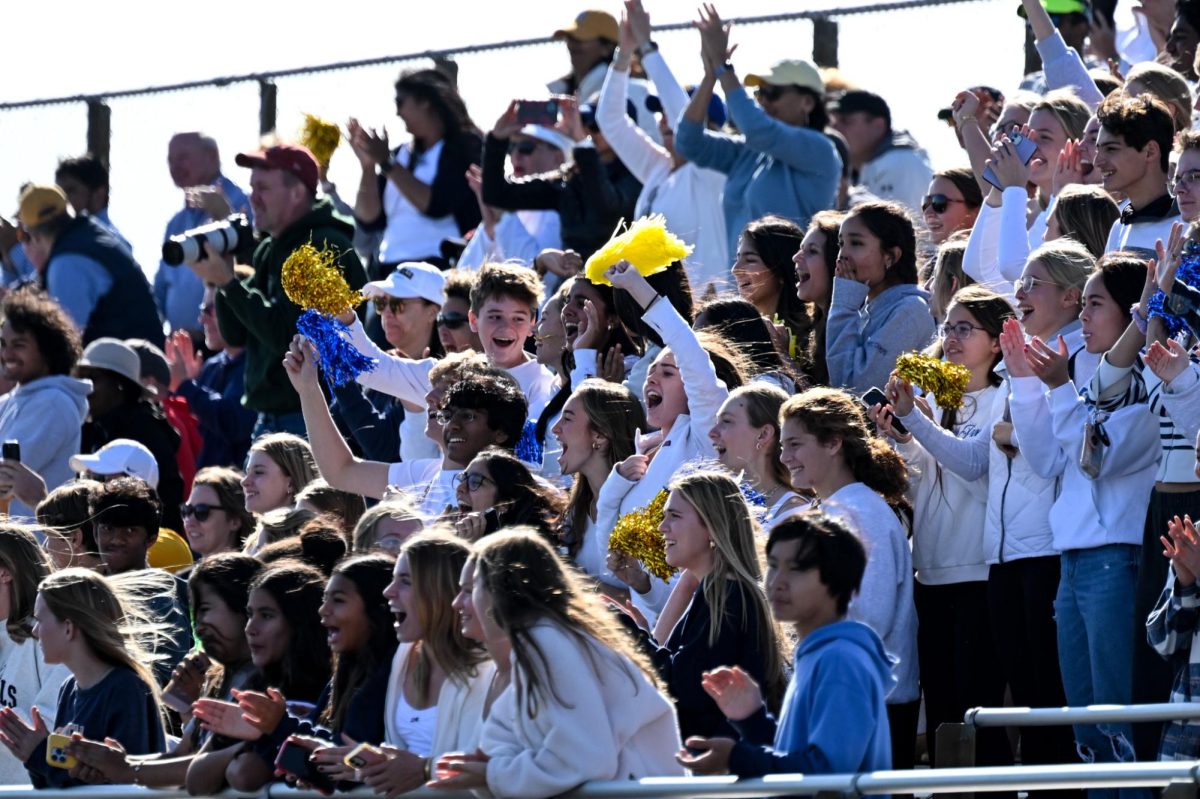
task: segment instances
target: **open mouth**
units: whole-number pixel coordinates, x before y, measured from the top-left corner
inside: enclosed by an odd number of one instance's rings
[[[669,549],[676,545],[676,540],[669,538],[664,538],[664,548]]]
[[[647,408],[649,409],[658,407],[662,403],[663,399],[662,395],[656,390],[648,388],[645,392],[645,397]]]
[[[326,628],[327,641],[331,646],[340,638],[340,628],[335,626],[327,625],[322,625]]]
[[[564,328],[565,336],[569,339],[573,339],[578,333],[580,325],[577,323],[564,323]]]
[[[515,338],[494,338],[492,340],[494,345],[499,348],[504,349],[513,346],[516,342]]]
[[[452,436],[446,439],[446,443],[449,447],[449,445],[461,444],[465,443],[465,438],[460,436]]]
[[[1082,175],[1086,176],[1092,173],[1094,169],[1094,163],[1086,161],[1080,161],[1080,171]]]
[[[407,612],[405,611],[393,609],[393,615],[395,619],[394,626],[397,630],[404,624],[407,618]]]
[[[1028,319],[1034,311],[1033,307],[1025,304],[1021,304],[1017,306],[1017,310],[1020,315],[1022,320]]]
[[[726,446],[720,443],[714,443],[714,449],[719,456],[723,456],[726,452]]]

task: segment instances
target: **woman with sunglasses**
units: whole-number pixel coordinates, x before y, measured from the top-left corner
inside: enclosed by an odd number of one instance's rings
[[[505,210],[553,210],[559,212],[563,250],[573,250],[585,259],[606,243],[621,220],[633,220],[635,202],[641,185],[612,150],[596,123],[593,106],[579,106],[574,98],[562,97],[558,99],[560,117],[553,128],[574,142],[573,163],[557,172],[515,180],[505,174],[505,164],[509,139],[520,131],[522,126],[518,119],[518,101],[513,100],[485,140],[482,168],[482,198],[484,203]]]
[[[403,263],[383,280],[371,282],[364,286],[363,293],[372,301],[376,315],[381,319],[384,336],[391,348],[387,354],[416,361],[418,365],[426,365],[446,355],[436,322],[442,315],[445,280],[443,273],[429,263]],[[331,412],[343,433],[353,438],[365,457],[377,460],[394,460],[399,456],[401,441],[400,428],[406,415],[402,398],[351,381],[334,388]],[[437,454],[419,437],[422,448],[413,455],[417,457],[433,457]]]
[[[806,61],[786,60],[775,63],[768,74],[745,76],[745,85],[757,87],[756,104],[748,95],[730,61],[729,30],[711,5],[707,5],[698,22],[705,75],[678,124],[675,145],[680,153],[697,165],[726,174],[723,202],[728,250],[736,253],[740,233],[750,221],[774,213],[805,227],[813,213],[835,207],[843,164],[831,139],[822,132],[828,121],[824,102],[825,85],[815,66]],[[735,137],[706,129],[708,107],[718,81],[727,100],[730,118],[743,136]]]
[[[930,416],[915,406],[913,385],[893,374],[885,389],[891,406],[875,406],[870,414],[882,431],[898,442],[898,448],[907,465],[914,513],[912,538],[915,573],[914,596],[918,620],[918,657],[932,753],[937,751],[932,741],[939,724],[957,721],[968,708],[1003,703],[1005,681],[988,622],[988,567],[985,556],[990,430],[1004,404],[999,399],[1002,380],[993,370],[1000,360],[999,336],[1005,320],[1016,318],[1012,307],[1001,295],[974,285],[955,293],[933,351],[947,361],[969,369],[970,375],[960,409],[939,407],[935,397],[926,395]],[[979,756],[981,765],[1012,765],[1012,756],[1004,731],[996,728],[980,735]],[[891,425],[893,413],[910,432],[902,436]]]
[[[240,473],[224,467],[206,467],[196,474],[188,501],[179,508],[183,521],[183,531],[192,550],[201,559],[227,551],[240,551],[245,538],[255,530],[254,515],[246,509]]]
[[[435,320],[437,334],[445,353],[455,353],[470,350],[481,353],[482,349],[478,334],[470,329],[468,314],[470,309],[470,293],[475,281],[475,272],[463,269],[453,269],[444,273],[445,279],[445,300]]]
[[[961,167],[936,172],[928,187],[928,193],[922,198],[921,209],[931,245],[940,245],[956,232],[971,229],[984,199],[979,185],[970,169]]]
[[[538,479],[526,464],[508,452],[493,447],[479,453],[454,479],[459,514],[453,524],[459,536],[468,541],[474,541],[501,528],[522,525],[533,529],[553,544],[557,544],[557,533],[566,503],[562,493]]]

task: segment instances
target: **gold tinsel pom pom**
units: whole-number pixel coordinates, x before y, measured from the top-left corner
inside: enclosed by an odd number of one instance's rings
[[[317,311],[328,316],[334,316],[358,305],[364,298],[360,292],[351,289],[336,264],[337,254],[327,249],[319,250],[310,243],[300,246],[287,258],[282,267],[282,285],[287,296],[290,300],[305,309]]]
[[[336,124],[320,118],[314,115],[306,113],[300,135],[300,143],[311,151],[318,163],[327,168],[330,162],[332,155],[339,145],[341,138],[341,131]]]
[[[636,220],[625,232],[615,236],[589,258],[585,267],[585,277],[594,284],[612,285],[603,274],[617,262],[623,260],[627,261],[644,277],[664,271],[674,262],[683,259],[695,249],[667,230],[664,216],[660,213]]]
[[[663,521],[668,492],[664,489],[659,492],[646,507],[635,510],[621,517],[613,529],[609,541],[609,547],[611,551],[637,558],[651,574],[664,581],[669,580],[676,570],[666,562],[664,538],[658,528]]]
[[[965,391],[971,376],[970,372],[966,367],[931,356],[911,352],[899,356],[896,365],[897,375],[910,383],[918,386],[933,395],[939,408],[952,411],[961,407]]]

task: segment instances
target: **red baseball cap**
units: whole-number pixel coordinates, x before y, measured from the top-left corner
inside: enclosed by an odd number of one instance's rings
[[[235,164],[247,168],[258,168],[287,171],[299,179],[314,195],[319,181],[319,167],[316,159],[308,148],[295,144],[281,144],[253,153],[241,153],[236,156]]]

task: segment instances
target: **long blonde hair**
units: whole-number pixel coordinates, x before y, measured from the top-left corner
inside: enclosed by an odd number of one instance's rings
[[[286,477],[290,479],[293,497],[311,482],[320,476],[309,442],[293,434],[287,433],[273,433],[262,436],[255,440],[250,448],[249,452],[262,452],[278,465]]]
[[[174,578],[169,573],[151,569],[132,571],[113,576],[104,576],[92,570],[72,567],[51,574],[39,584],[38,592],[49,611],[60,621],[70,621],[78,628],[93,655],[106,664],[131,670],[145,683],[161,713],[161,692],[150,666],[167,656],[159,653],[170,643],[166,625],[156,622],[149,604],[158,596],[174,596]]]
[[[758,650],[763,655],[767,684],[764,688],[769,708],[779,709],[786,682],[780,639],[765,595],[762,558],[756,543],[757,524],[736,481],[726,472],[713,469],[693,472],[672,481],[670,491],[681,496],[697,513],[708,532],[713,548],[713,569],[702,581],[704,597],[711,611],[708,640],[710,646],[716,644],[723,626],[732,623],[744,628],[748,622],[747,613],[753,613],[759,630]],[[726,609],[727,589],[730,581],[738,582],[745,600],[742,619],[729,619]]]

